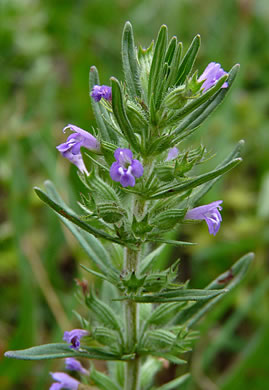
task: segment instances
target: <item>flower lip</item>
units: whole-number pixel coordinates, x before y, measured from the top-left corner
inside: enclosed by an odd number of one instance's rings
[[[192,209],[187,212],[184,218],[184,219],[195,220],[205,220],[208,226],[209,232],[209,233],[214,235],[215,236],[219,230],[222,219],[220,212],[223,208],[219,205],[224,201],[220,200],[219,201],[215,201],[209,204],[197,207]]]
[[[114,156],[116,160],[110,167],[110,176],[113,181],[119,182],[124,187],[129,187],[127,186],[134,187],[135,185],[135,178],[140,178],[143,174],[143,167],[140,161],[132,158],[134,153],[129,149],[119,148],[114,151]]]
[[[71,344],[70,348],[78,349],[80,346],[80,339],[83,337],[88,335],[88,331],[81,329],[72,329],[74,330],[64,332],[63,340]]]
[[[89,373],[89,371],[84,368],[81,363],[77,359],[73,358],[66,358],[65,361],[65,366],[67,370],[76,371],[77,371],[85,375],[88,375]]]

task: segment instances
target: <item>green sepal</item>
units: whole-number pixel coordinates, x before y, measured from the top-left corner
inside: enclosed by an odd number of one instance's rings
[[[119,82],[116,78],[112,77],[111,79],[112,87],[112,104],[113,112],[120,128],[123,133],[133,149],[138,152],[141,150],[139,145],[133,129],[127,116],[126,111],[124,105],[123,97],[123,93]]]
[[[108,328],[102,327],[96,327],[96,328],[92,330],[91,334],[92,338],[102,345],[106,345],[110,347],[111,350],[112,348],[116,350],[116,352],[120,352],[121,351],[123,346],[122,347],[121,341],[118,334],[114,331]]]
[[[158,257],[165,248],[167,246],[164,244],[162,244],[154,250],[149,253],[146,257],[142,259],[139,267],[139,271],[140,275],[142,275],[148,271],[154,264],[158,259]]]
[[[92,98],[91,98],[91,102],[92,106],[95,116],[97,124],[101,134],[101,138],[106,141],[108,141],[116,143],[118,138],[116,133],[107,126],[105,121],[104,118],[108,121],[109,121],[109,115],[105,107],[99,102],[94,102],[96,101]],[[89,76],[89,83],[90,91],[89,91],[91,94],[91,91],[95,85],[100,85],[100,82],[98,72],[96,67],[92,66],[90,69]]]
[[[185,303],[183,302],[174,302],[170,303],[167,303],[159,305],[148,318],[147,321],[147,325],[151,324],[160,326],[168,324],[172,320],[182,307],[184,307]]]
[[[134,292],[135,292],[141,288],[144,284],[146,278],[146,274],[142,277],[141,278],[136,275],[134,271],[129,273],[128,274],[121,278],[121,282],[124,287],[126,288],[129,293]]]
[[[227,292],[225,289],[217,290],[189,289],[185,289],[179,288],[181,289],[174,289],[171,291],[162,292],[157,294],[132,295],[121,297],[115,300],[129,300],[142,303],[157,303],[176,302],[193,301],[208,300],[221,294]]]
[[[112,310],[110,306],[109,306],[99,299],[97,297],[93,291],[93,289],[90,294],[85,298],[85,302],[88,308],[92,311],[95,316],[95,319],[102,325],[111,329],[117,330],[120,334],[121,336],[121,331],[122,325],[116,313]]]
[[[98,229],[88,224],[87,224],[77,217],[74,212],[68,211],[66,209],[55,202],[45,194],[42,190],[37,187],[34,187],[35,191],[40,199],[50,206],[54,211],[70,221],[76,225],[80,228],[97,237],[100,237],[105,239],[119,244],[124,245],[124,243],[119,239],[115,237],[111,236],[105,232]]]
[[[93,383],[100,389],[105,390],[121,390],[121,387],[116,384],[110,377],[103,373],[99,371],[98,371],[92,366],[90,370],[90,378]]]
[[[159,32],[154,49],[150,72],[149,76],[148,87],[148,102],[154,102],[152,107],[151,114],[152,114],[156,104],[159,98],[160,90],[163,80],[163,70],[165,57],[166,53],[167,44],[168,36],[167,38],[168,33],[167,26],[162,25]]]
[[[151,231],[153,227],[149,222],[148,219],[148,214],[146,214],[144,218],[140,221],[138,221],[134,214],[133,216],[132,229],[132,231],[136,237],[140,237],[143,239],[147,233]]]
[[[179,66],[177,74],[176,83],[174,84],[178,85],[183,84],[186,78],[189,74],[191,71],[200,47],[201,39],[200,40],[200,35],[196,35],[198,36],[195,36],[181,63]]]
[[[159,359],[152,357],[153,356],[148,356],[141,368],[141,379],[140,377],[141,383],[141,388],[145,389],[149,389],[149,387],[152,383],[154,377],[157,373],[163,366],[163,362]]]
[[[167,210],[160,212],[161,213],[155,215],[151,220],[150,218],[150,224],[151,224],[159,229],[164,230],[169,230],[171,229],[184,218],[185,215],[187,210],[185,209],[169,209],[171,210]]]
[[[115,204],[107,203],[101,203],[97,205],[97,212],[98,216],[108,223],[116,223],[120,221],[123,217],[127,217],[127,213],[125,209],[122,208]]]
[[[187,179],[179,184],[175,184],[172,186],[164,186],[154,193],[148,196],[149,199],[155,199],[169,197],[178,194],[178,193],[192,189],[221,175],[227,172],[242,162],[242,158],[236,158],[231,161],[225,165],[219,168],[196,177]]]
[[[122,39],[122,59],[123,69],[127,87],[128,92],[133,99],[137,97],[141,97],[141,90],[139,66],[138,67],[136,48],[135,48],[133,32],[132,26],[130,22],[126,22],[123,32]]]
[[[114,275],[116,274],[111,273],[109,269],[109,273],[104,274],[102,273],[97,272],[89,268],[82,264],[79,265],[84,269],[84,270],[97,277],[103,280],[105,280],[114,285],[117,285],[118,283],[118,278]]]
[[[14,351],[9,351],[5,353],[5,357],[26,360],[40,360],[60,358],[75,357],[79,357],[88,359],[105,360],[128,360],[132,358],[132,355],[124,355],[114,354],[101,348],[96,348],[84,346],[77,350],[73,349],[65,343],[56,343],[52,344],[47,344],[39,346],[32,347],[27,349]]]
[[[230,269],[219,276],[209,284],[206,288],[207,291],[211,291],[217,289],[222,289],[225,285],[225,290],[222,290],[224,293],[214,298],[209,302],[199,302],[192,304],[181,311],[175,319],[175,324],[184,324],[190,327],[192,326],[206,313],[221,299],[229,292],[237,286],[241,281],[244,277],[254,257],[254,253],[249,253],[239,259]]]

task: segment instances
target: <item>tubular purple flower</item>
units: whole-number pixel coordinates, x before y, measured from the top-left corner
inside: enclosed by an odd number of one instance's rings
[[[179,153],[179,151],[177,147],[174,147],[170,149],[169,148],[168,155],[165,161],[168,162],[166,161],[170,161],[176,158],[177,158],[177,157]]]
[[[129,187],[134,187],[135,183],[135,178],[140,178],[143,174],[143,167],[139,160],[133,159],[133,155],[131,150],[119,148],[115,150],[114,156],[116,160],[111,166],[110,171],[110,175],[112,180],[120,183],[124,187],[131,186]]]
[[[81,172],[88,174],[88,172],[84,164],[81,153],[80,148],[83,147],[87,148],[89,150],[99,152],[100,150],[100,144],[98,140],[94,136],[88,132],[74,125],[70,124],[63,129],[63,133],[69,128],[73,133],[68,137],[66,142],[61,144],[56,147],[58,151],[59,150],[63,157],[67,158],[69,161],[77,166]]]
[[[91,97],[97,102],[98,102],[103,98],[106,100],[111,101],[112,99],[112,91],[111,87],[105,85],[99,86],[100,85],[95,85],[92,90],[91,93]]]
[[[70,390],[77,390],[80,383],[79,381],[73,378],[67,374],[62,372],[52,372],[50,373],[52,377],[56,382],[51,385],[49,390],[59,390],[63,389]]]
[[[209,233],[214,235],[215,236],[219,230],[222,219],[220,212],[223,208],[219,205],[224,201],[220,200],[219,200],[206,205],[194,208],[188,211],[185,216],[184,219],[193,220],[205,220],[208,226],[209,232]]]
[[[203,81],[202,87],[203,91],[203,93],[205,92],[217,83],[217,81],[223,76],[228,74],[224,71],[219,63],[212,62],[207,65],[207,66],[204,71],[198,79],[198,83]],[[221,88],[226,88],[228,87],[228,83],[226,82],[225,81]]]
[[[81,363],[77,359],[73,358],[66,358],[65,361],[65,366],[67,370],[76,371],[77,371],[85,375],[88,375],[89,373],[89,371],[84,368]]]
[[[70,348],[78,349],[80,346],[80,339],[83,337],[88,335],[89,334],[88,331],[81,329],[74,329],[69,332],[67,331],[64,332],[63,340],[71,344]]]

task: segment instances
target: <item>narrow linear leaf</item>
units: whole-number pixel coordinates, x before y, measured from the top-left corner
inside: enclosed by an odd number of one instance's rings
[[[162,81],[160,78],[164,64],[165,55],[167,46],[167,34],[168,36],[167,26],[162,25],[159,32],[154,49],[154,52],[150,72],[149,76],[148,93],[148,100],[151,102],[152,98],[155,103],[158,98],[158,87]]]
[[[89,225],[79,219],[76,215],[69,213],[66,209],[62,207],[51,199],[40,189],[36,187],[35,186],[35,191],[41,200],[45,202],[47,204],[57,213],[61,215],[73,223],[89,233],[92,234],[97,237],[101,237],[109,241],[115,242],[120,244],[123,245],[123,242],[115,237],[111,236],[105,232],[104,232]]]
[[[187,116],[173,132],[174,140],[174,144],[178,143],[181,139],[187,136],[192,133],[194,129],[198,128],[199,125],[215,110],[218,105],[220,105],[230,89],[232,85],[239,70],[239,65],[237,64],[232,68],[230,72],[227,80],[228,84],[228,88],[222,88],[198,108]]]
[[[130,22],[126,22],[123,32],[122,41],[122,57],[123,69],[127,86],[128,91],[131,97],[134,99],[141,96],[141,87],[140,82],[139,69],[137,59],[136,48],[135,48],[133,32],[132,26]]]
[[[163,244],[151,252],[141,261],[139,271],[141,275],[146,273],[150,267],[154,264],[155,260],[157,260],[160,254],[165,247],[167,245]]]
[[[94,383],[94,384],[98,386],[99,389],[106,390],[121,390],[121,388],[105,374],[100,372],[96,370],[92,367],[90,371],[90,378]]]
[[[174,290],[157,294],[147,295],[148,294],[143,295],[125,296],[119,298],[115,300],[129,300],[142,303],[156,303],[161,302],[159,303],[172,302],[193,301],[208,300],[227,291],[225,290],[210,290],[188,289],[180,289],[178,290]]]
[[[130,123],[125,110],[123,102],[123,95],[121,87],[119,82],[116,78],[112,77],[111,79],[112,87],[112,104],[113,112],[122,132],[126,137],[128,141],[135,150],[139,152],[140,148],[138,142],[133,129]]]
[[[221,176],[218,177],[208,182],[203,185],[198,189],[194,191],[189,200],[189,204],[192,205],[196,204],[212,187],[221,177]],[[217,169],[223,167],[234,159],[240,157],[243,148],[245,143],[244,140],[240,140],[234,149],[227,158],[222,161],[217,167]]]
[[[254,253],[248,253],[237,261],[232,267],[231,269],[225,272],[219,276],[209,284],[206,288],[207,290],[221,288],[226,287],[223,295],[217,296],[209,302],[198,302],[184,309],[179,313],[175,319],[175,324],[185,324],[189,327],[191,327],[221,299],[229,292],[237,286],[241,281],[244,277],[254,257]]]
[[[178,385],[179,386],[185,383],[189,380],[190,376],[189,372],[165,384],[160,387],[157,388],[157,390],[169,390],[178,389]]]
[[[88,359],[107,360],[125,360],[133,357],[130,355],[122,356],[110,353],[100,348],[85,347],[81,347],[78,351],[71,348],[67,344],[59,343],[52,344],[47,344],[39,346],[32,347],[27,349],[14,351],[9,351],[5,353],[5,357],[26,360],[40,360],[60,358],[73,357],[83,357]]]
[[[114,267],[111,262],[109,253],[107,251],[98,239],[94,236],[78,228],[71,222],[64,217],[60,215],[59,217],[78,241],[87,254],[90,258],[105,275],[109,269],[111,274],[117,279],[118,271]],[[72,210],[67,206],[58,193],[55,188],[52,182],[46,180],[45,185],[48,195],[56,202],[66,209],[67,211]]]
[[[176,85],[178,85],[183,84],[186,78],[191,71],[197,55],[200,45],[201,42],[200,35],[197,35],[193,40],[181,63],[179,67],[177,76]]]
[[[168,187],[164,187],[164,189],[154,193],[148,198],[155,199],[172,196],[179,193],[196,187],[217,177],[227,172],[242,162],[242,158],[238,158],[231,161],[222,167],[207,173],[201,175],[191,179],[185,181],[181,184]]]
[[[172,240],[168,239],[156,238],[152,238],[147,241],[151,242],[155,242],[162,243],[175,246],[189,246],[198,245],[195,243],[180,241]]]

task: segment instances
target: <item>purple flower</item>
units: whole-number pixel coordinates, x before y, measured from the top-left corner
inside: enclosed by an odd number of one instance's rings
[[[224,71],[219,63],[212,62],[208,64],[208,65],[204,71],[198,79],[198,82],[204,81],[202,85],[203,91],[203,93],[216,84],[217,82],[222,76],[227,75],[227,72]],[[228,83],[226,82],[225,81],[221,88],[226,88],[228,87]]]
[[[168,155],[165,161],[168,162],[166,161],[170,161],[176,158],[177,158],[177,157],[179,153],[179,151],[177,147],[174,147],[170,149],[169,148]]]
[[[120,183],[124,188],[128,186],[133,187],[135,184],[135,177],[138,178],[143,175],[143,167],[141,163],[137,160],[132,158],[133,155],[131,150],[119,148],[115,150],[114,156],[116,160],[111,166],[110,171],[110,175],[113,180]]]
[[[64,133],[66,129],[70,128],[73,133],[68,137],[66,142],[55,147],[59,150],[63,157],[67,158],[71,162],[77,166],[81,172],[88,173],[83,161],[80,149],[82,146],[92,151],[100,152],[100,144],[98,140],[94,136],[88,132],[74,125],[69,124],[63,129]]]
[[[224,201],[220,200],[219,200],[206,205],[194,208],[188,211],[185,216],[184,219],[198,220],[205,220],[208,226],[209,232],[209,233],[214,235],[214,237],[219,230],[222,219],[221,215],[219,211],[223,208],[219,205]]]
[[[92,90],[91,93],[91,97],[97,102],[98,102],[103,98],[106,100],[111,101],[112,99],[112,91],[111,87],[105,85],[99,86],[100,85],[95,85]]]
[[[85,369],[82,365],[77,359],[73,358],[66,358],[65,361],[65,366],[67,370],[76,371],[77,371],[83,374],[88,375],[89,373],[89,371]]]
[[[88,331],[81,329],[74,329],[69,332],[67,331],[64,332],[63,340],[67,342],[73,344],[69,347],[76,349],[78,349],[80,346],[80,339],[83,337],[88,335]]]
[[[77,390],[80,383],[79,381],[73,378],[67,374],[62,372],[52,372],[50,373],[52,377],[56,382],[51,385],[49,390],[59,390],[63,389],[72,390]]]

